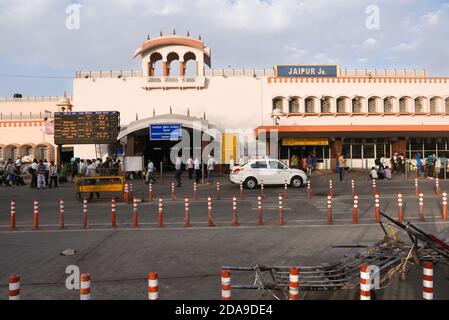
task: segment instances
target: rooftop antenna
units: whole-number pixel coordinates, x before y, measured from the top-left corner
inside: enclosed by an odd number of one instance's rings
[[[170,106],[170,114],[172,114],[172,106]]]
[[[150,35],[148,33],[147,37],[147,41],[150,40]]]
[[[163,36],[162,31],[160,31],[160,36]]]
[[[187,116],[191,117],[190,116],[190,112],[188,107],[187,109]]]
[[[175,29],[173,29],[173,35],[176,35]]]
[[[189,31],[187,31],[187,35],[189,38],[190,34]]]
[[[201,40],[201,35],[199,35],[199,40]]]
[[[153,116],[155,116],[155,109],[153,107]]]
[[[206,115],[204,111],[203,114],[203,119],[206,120]]]

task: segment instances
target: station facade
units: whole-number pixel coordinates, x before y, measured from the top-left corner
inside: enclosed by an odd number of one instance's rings
[[[306,65],[274,66],[268,69],[211,69],[212,53],[202,40],[188,36],[170,35],[145,40],[135,51],[134,59],[141,59],[141,69],[133,71],[77,71],[73,84],[73,97],[40,105],[26,100],[0,102],[2,114],[0,132],[3,157],[12,155],[11,146],[18,149],[29,144],[34,148],[44,142],[54,150],[50,135],[44,141],[21,125],[32,119],[18,119],[17,113],[54,111],[69,107],[76,111],[120,111],[121,129],[118,140],[126,155],[144,155],[166,160],[169,152],[177,143],[151,141],[148,128],[151,124],[166,123],[180,124],[193,142],[196,131],[201,137],[200,150],[206,149],[209,142],[214,140],[220,144],[215,155],[219,162],[226,163],[231,155],[238,163],[249,158],[254,145],[260,155],[275,156],[288,162],[294,155],[300,157],[311,152],[316,154],[319,168],[333,164],[338,153],[344,153],[351,168],[361,168],[372,165],[375,158],[384,155],[389,158],[395,152],[402,153],[408,158],[413,158],[416,152],[423,154],[449,155],[448,135],[449,131],[449,77],[432,77],[423,69],[365,69],[349,70],[337,65],[310,66]],[[72,145],[74,155],[84,158],[111,155],[115,149],[110,146]],[[198,146],[191,144],[181,148],[194,153]],[[6,134],[4,123],[11,132]],[[12,120],[17,125],[8,127]]]

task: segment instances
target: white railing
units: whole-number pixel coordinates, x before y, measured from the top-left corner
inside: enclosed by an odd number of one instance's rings
[[[57,96],[36,96],[32,97],[12,98],[4,97],[6,98],[0,98],[0,102],[51,102],[56,101],[56,102],[60,101],[63,97]],[[71,99],[71,96],[67,98]]]
[[[146,89],[159,88],[178,88],[176,87],[183,88],[200,88],[204,87],[205,83],[205,77],[197,77],[185,76],[181,77],[169,76],[163,77],[147,77],[147,80],[141,86]]]
[[[351,69],[341,68],[340,71],[339,76],[344,77],[428,77],[426,69],[376,69],[378,68],[372,69]]]
[[[6,121],[17,120],[42,120],[46,118],[53,118],[53,115],[50,113],[43,113],[45,112],[37,113],[9,113],[5,113],[1,112],[0,115],[0,120]]]

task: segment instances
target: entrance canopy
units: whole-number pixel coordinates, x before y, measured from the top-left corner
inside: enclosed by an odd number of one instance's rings
[[[153,124],[181,124],[182,127],[189,128],[204,132],[212,137],[216,136],[213,130],[214,126],[210,125],[209,121],[205,119],[176,114],[163,114],[165,115],[154,116],[131,122],[131,123],[120,131],[117,139],[119,140],[131,133],[144,129],[148,129],[149,131],[149,126]]]

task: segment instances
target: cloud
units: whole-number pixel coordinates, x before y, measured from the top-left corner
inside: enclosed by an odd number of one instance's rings
[[[0,64],[10,70],[19,65],[22,72],[37,70],[47,74],[60,69],[72,76],[74,70],[124,70],[141,68],[138,59],[132,60],[133,51],[142,44],[148,33],[153,38],[159,35],[159,30],[169,35],[174,28],[178,34],[185,34],[189,30],[192,37],[202,36],[207,46],[212,48],[212,66],[218,68],[231,66],[254,68],[271,67],[275,64],[310,63],[339,63],[344,67],[369,62],[371,66],[380,68],[410,66],[427,67],[432,75],[449,76],[449,42],[449,5],[432,2],[413,0],[390,1],[377,0],[382,22],[379,30],[367,30],[365,23],[367,16],[365,9],[371,3],[367,0],[273,0],[269,1],[249,0],[77,0],[81,4],[80,29],[72,31],[65,28],[66,15],[65,9],[73,0],[33,0],[33,5],[27,0],[0,0]],[[7,80],[0,78],[0,95],[10,89]],[[33,83],[24,82],[23,86],[36,95]]]

